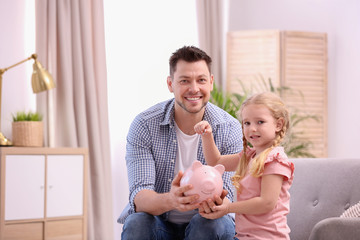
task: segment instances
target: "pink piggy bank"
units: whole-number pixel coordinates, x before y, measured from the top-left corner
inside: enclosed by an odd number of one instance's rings
[[[213,167],[212,166],[204,165],[199,161],[194,161],[191,167],[190,167],[185,171],[183,176],[180,182],[180,186],[183,186],[187,184],[192,184],[193,188],[183,194],[186,196],[197,194],[200,196],[196,203],[201,202],[209,198],[214,199],[214,194],[220,196],[223,190],[223,184],[222,175],[226,169],[223,165],[219,164]]]

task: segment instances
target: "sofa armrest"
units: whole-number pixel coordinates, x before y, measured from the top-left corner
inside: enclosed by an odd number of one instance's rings
[[[327,218],[317,223],[313,228],[310,235],[309,240],[343,240],[345,239],[350,240],[355,239],[359,239],[360,233],[360,218],[347,218],[333,217],[331,218]]]

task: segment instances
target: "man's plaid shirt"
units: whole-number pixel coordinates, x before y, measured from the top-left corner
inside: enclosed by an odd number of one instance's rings
[[[135,212],[134,199],[137,193],[142,190],[147,189],[160,193],[170,192],[171,183],[175,175],[174,170],[177,151],[177,142],[176,133],[174,125],[174,106],[175,100],[172,99],[167,101],[160,103],[137,115],[130,127],[127,138],[126,157],[125,157],[127,165],[130,195],[129,200],[130,205],[125,209],[118,220],[119,223],[123,223],[127,216]],[[205,108],[204,119],[209,122],[213,130],[214,139],[219,150],[222,155],[238,153],[242,151],[242,131],[240,122],[223,110],[212,104],[208,103]],[[224,184],[224,188],[229,191],[228,198],[233,202],[234,190],[230,178],[234,172],[226,172],[223,174]],[[200,140],[197,156],[199,161],[206,164],[202,150],[202,145]]]

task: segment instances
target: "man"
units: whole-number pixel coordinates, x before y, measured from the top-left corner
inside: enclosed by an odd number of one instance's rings
[[[222,154],[239,153],[242,149],[242,133],[240,123],[223,110],[208,102],[210,98],[210,93],[213,88],[213,76],[211,72],[211,58],[203,51],[193,46],[186,46],[173,53],[169,60],[170,70],[170,75],[167,79],[168,90],[174,94],[174,98],[158,104],[139,114],[132,123],[127,137],[127,147],[126,156],[130,193],[128,206],[121,215],[117,222],[124,223],[122,235],[122,240],[131,239],[207,239],[232,239],[235,234],[233,218],[226,215],[214,220],[205,219],[199,215],[197,211],[211,211],[208,204],[204,201],[201,205],[192,203],[200,196],[196,195],[184,196],[184,193],[193,187],[189,185],[180,187],[180,181],[184,170],[190,166],[194,160],[199,160],[205,165],[205,161],[200,141],[200,136],[195,133],[194,125],[202,120],[207,120],[212,126],[216,144]],[[216,196],[215,204],[221,205],[225,201],[233,201],[233,190],[230,179],[231,173],[224,173],[223,177],[225,190],[221,196]]]

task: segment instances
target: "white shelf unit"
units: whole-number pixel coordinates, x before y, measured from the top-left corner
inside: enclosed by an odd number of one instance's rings
[[[51,240],[64,239],[85,240],[87,228],[87,179],[88,151],[84,148],[33,148],[11,147],[0,147],[1,159],[1,169],[0,234],[0,240],[20,239],[25,240]]]

